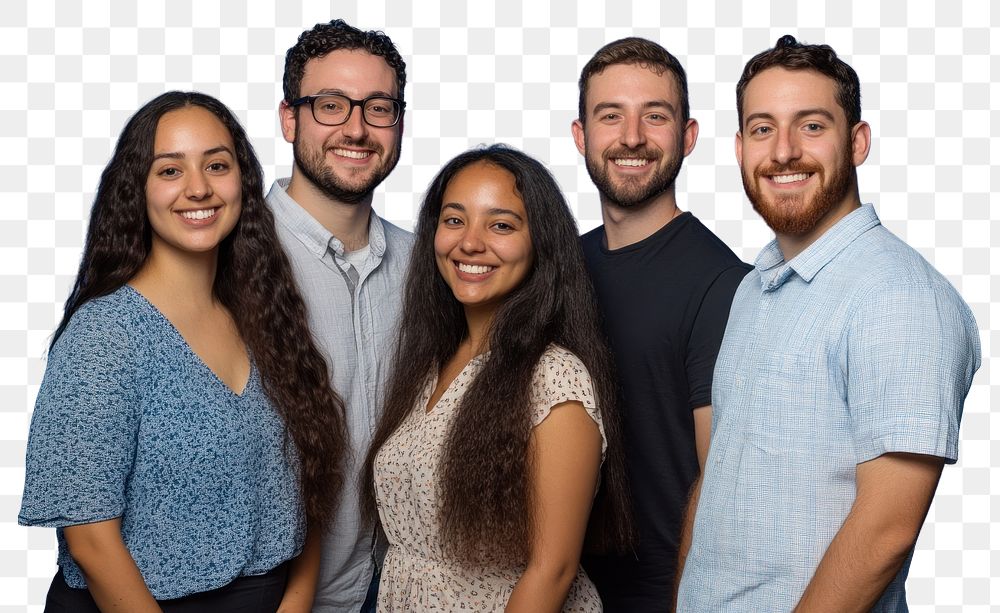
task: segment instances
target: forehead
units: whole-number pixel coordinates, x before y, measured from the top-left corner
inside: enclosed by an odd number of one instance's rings
[[[504,168],[485,161],[478,161],[463,168],[449,181],[445,189],[444,198],[445,202],[460,202],[464,204],[483,204],[494,206],[501,204],[506,208],[520,208],[523,212],[523,202],[516,189],[516,183],[514,175]]]
[[[326,90],[339,90],[353,97],[361,98],[376,92],[387,93],[396,97],[401,93],[396,91],[396,76],[394,71],[383,58],[360,49],[349,50],[341,49],[333,51],[322,57],[310,59],[305,65],[301,86],[300,95],[310,95]]]
[[[846,122],[846,115],[836,99],[837,87],[834,80],[814,70],[790,70],[780,67],[772,67],[761,72],[750,80],[744,92],[743,109],[744,118],[759,113],[765,113],[777,117],[794,114],[805,109],[822,109],[828,111],[837,119]]]
[[[171,149],[186,146],[206,149],[224,144],[232,148],[232,137],[229,131],[217,116],[203,107],[193,105],[167,112],[159,119],[156,130],[154,146],[154,150]]]
[[[588,81],[586,105],[589,110],[599,103],[642,104],[649,101],[665,100],[680,109],[680,92],[673,73],[668,70],[657,67],[645,67],[640,64],[614,64],[591,76]]]

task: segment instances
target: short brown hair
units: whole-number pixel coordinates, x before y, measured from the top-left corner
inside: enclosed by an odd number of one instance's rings
[[[579,81],[579,121],[586,123],[586,98],[589,80],[593,75],[601,73],[610,66],[621,64],[637,64],[643,68],[657,69],[658,72],[669,71],[673,76],[680,94],[682,119],[686,124],[690,114],[686,73],[679,61],[662,46],[647,39],[636,37],[628,37],[607,44],[596,52],[583,68]]]
[[[790,35],[784,35],[776,43],[775,47],[760,53],[753,57],[746,65],[736,87],[739,128],[743,130],[743,105],[746,88],[751,80],[762,71],[774,67],[778,67],[790,70],[813,70],[833,80],[837,86],[836,98],[838,103],[845,112],[849,126],[853,126],[861,120],[861,102],[859,78],[853,68],[837,56],[836,52],[829,45],[802,44]]]

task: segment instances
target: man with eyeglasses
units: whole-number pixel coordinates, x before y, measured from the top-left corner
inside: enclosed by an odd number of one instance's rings
[[[287,52],[279,113],[283,137],[293,145],[294,161],[291,178],[277,179],[266,198],[276,218],[279,237],[291,262],[308,309],[311,329],[328,360],[333,386],[345,402],[350,452],[345,470],[345,483],[332,524],[325,536],[308,539],[299,563],[320,558],[313,611],[355,613],[374,609],[378,580],[374,527],[360,519],[357,479],[381,406],[398,319],[402,286],[412,244],[412,235],[380,218],[372,209],[373,191],[398,163],[403,127],[405,64],[391,40],[382,32],[358,30],[339,19],[304,32]],[[300,591],[311,594],[310,585]]]

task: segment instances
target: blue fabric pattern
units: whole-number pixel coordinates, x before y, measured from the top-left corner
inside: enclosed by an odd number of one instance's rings
[[[173,325],[134,289],[126,285],[111,294],[88,302],[79,309],[51,351],[32,419],[27,450],[25,489],[19,522],[24,525],[57,527],[58,562],[70,587],[86,587],[85,579],[68,552],[62,527],[121,517],[123,539],[155,599],[169,599],[221,587],[237,577],[265,573],[298,553],[304,540],[304,516],[297,487],[297,463],[291,441],[292,462],[284,454],[284,427],[264,392],[254,365],[244,392],[236,395],[196,356]]]
[[[851,212],[794,259],[786,263],[775,241],[766,247],[756,261],[757,274],[749,273],[737,291],[715,372],[713,387],[713,436],[696,517],[693,540],[680,588],[678,611],[791,611],[799,600],[825,552],[854,504],[856,465],[893,451],[935,455],[952,464],[957,458],[959,425],[963,404],[980,361],[979,333],[970,309],[944,277],[913,250],[881,225],[872,205]],[[873,611],[907,611],[904,583],[909,560],[887,588]]]

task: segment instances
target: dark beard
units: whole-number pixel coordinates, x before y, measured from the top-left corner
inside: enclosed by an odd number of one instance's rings
[[[851,187],[854,170],[849,147],[846,156],[827,179],[821,166],[808,164],[773,165],[756,169],[752,179],[748,179],[745,172],[741,169],[741,176],[745,191],[754,209],[776,234],[788,236],[803,236],[812,232],[829,213],[843,201]],[[792,173],[800,172],[819,174],[821,184],[819,190],[809,203],[803,203],[801,195],[778,198],[774,201],[768,201],[757,187],[766,175]]]
[[[605,153],[600,160],[595,160],[589,155],[585,155],[585,162],[588,173],[603,198],[623,208],[632,207],[650,201],[672,187],[679,173],[683,159],[683,148],[679,146],[674,157],[661,169],[656,171],[645,186],[639,180],[626,179],[617,185],[612,182],[607,171],[611,159],[632,156],[646,157],[652,163],[657,163],[662,159],[649,150],[617,150]]]
[[[370,197],[374,190],[388,175],[395,167],[399,161],[401,141],[397,148],[394,156],[374,171],[370,178],[360,186],[354,186],[346,184],[327,166],[325,158],[325,149],[320,151],[318,156],[303,151],[297,136],[293,148],[293,155],[295,165],[305,178],[317,187],[330,198],[347,204],[356,204]],[[370,142],[350,143],[372,149],[377,154],[384,154],[383,150],[378,144]]]

